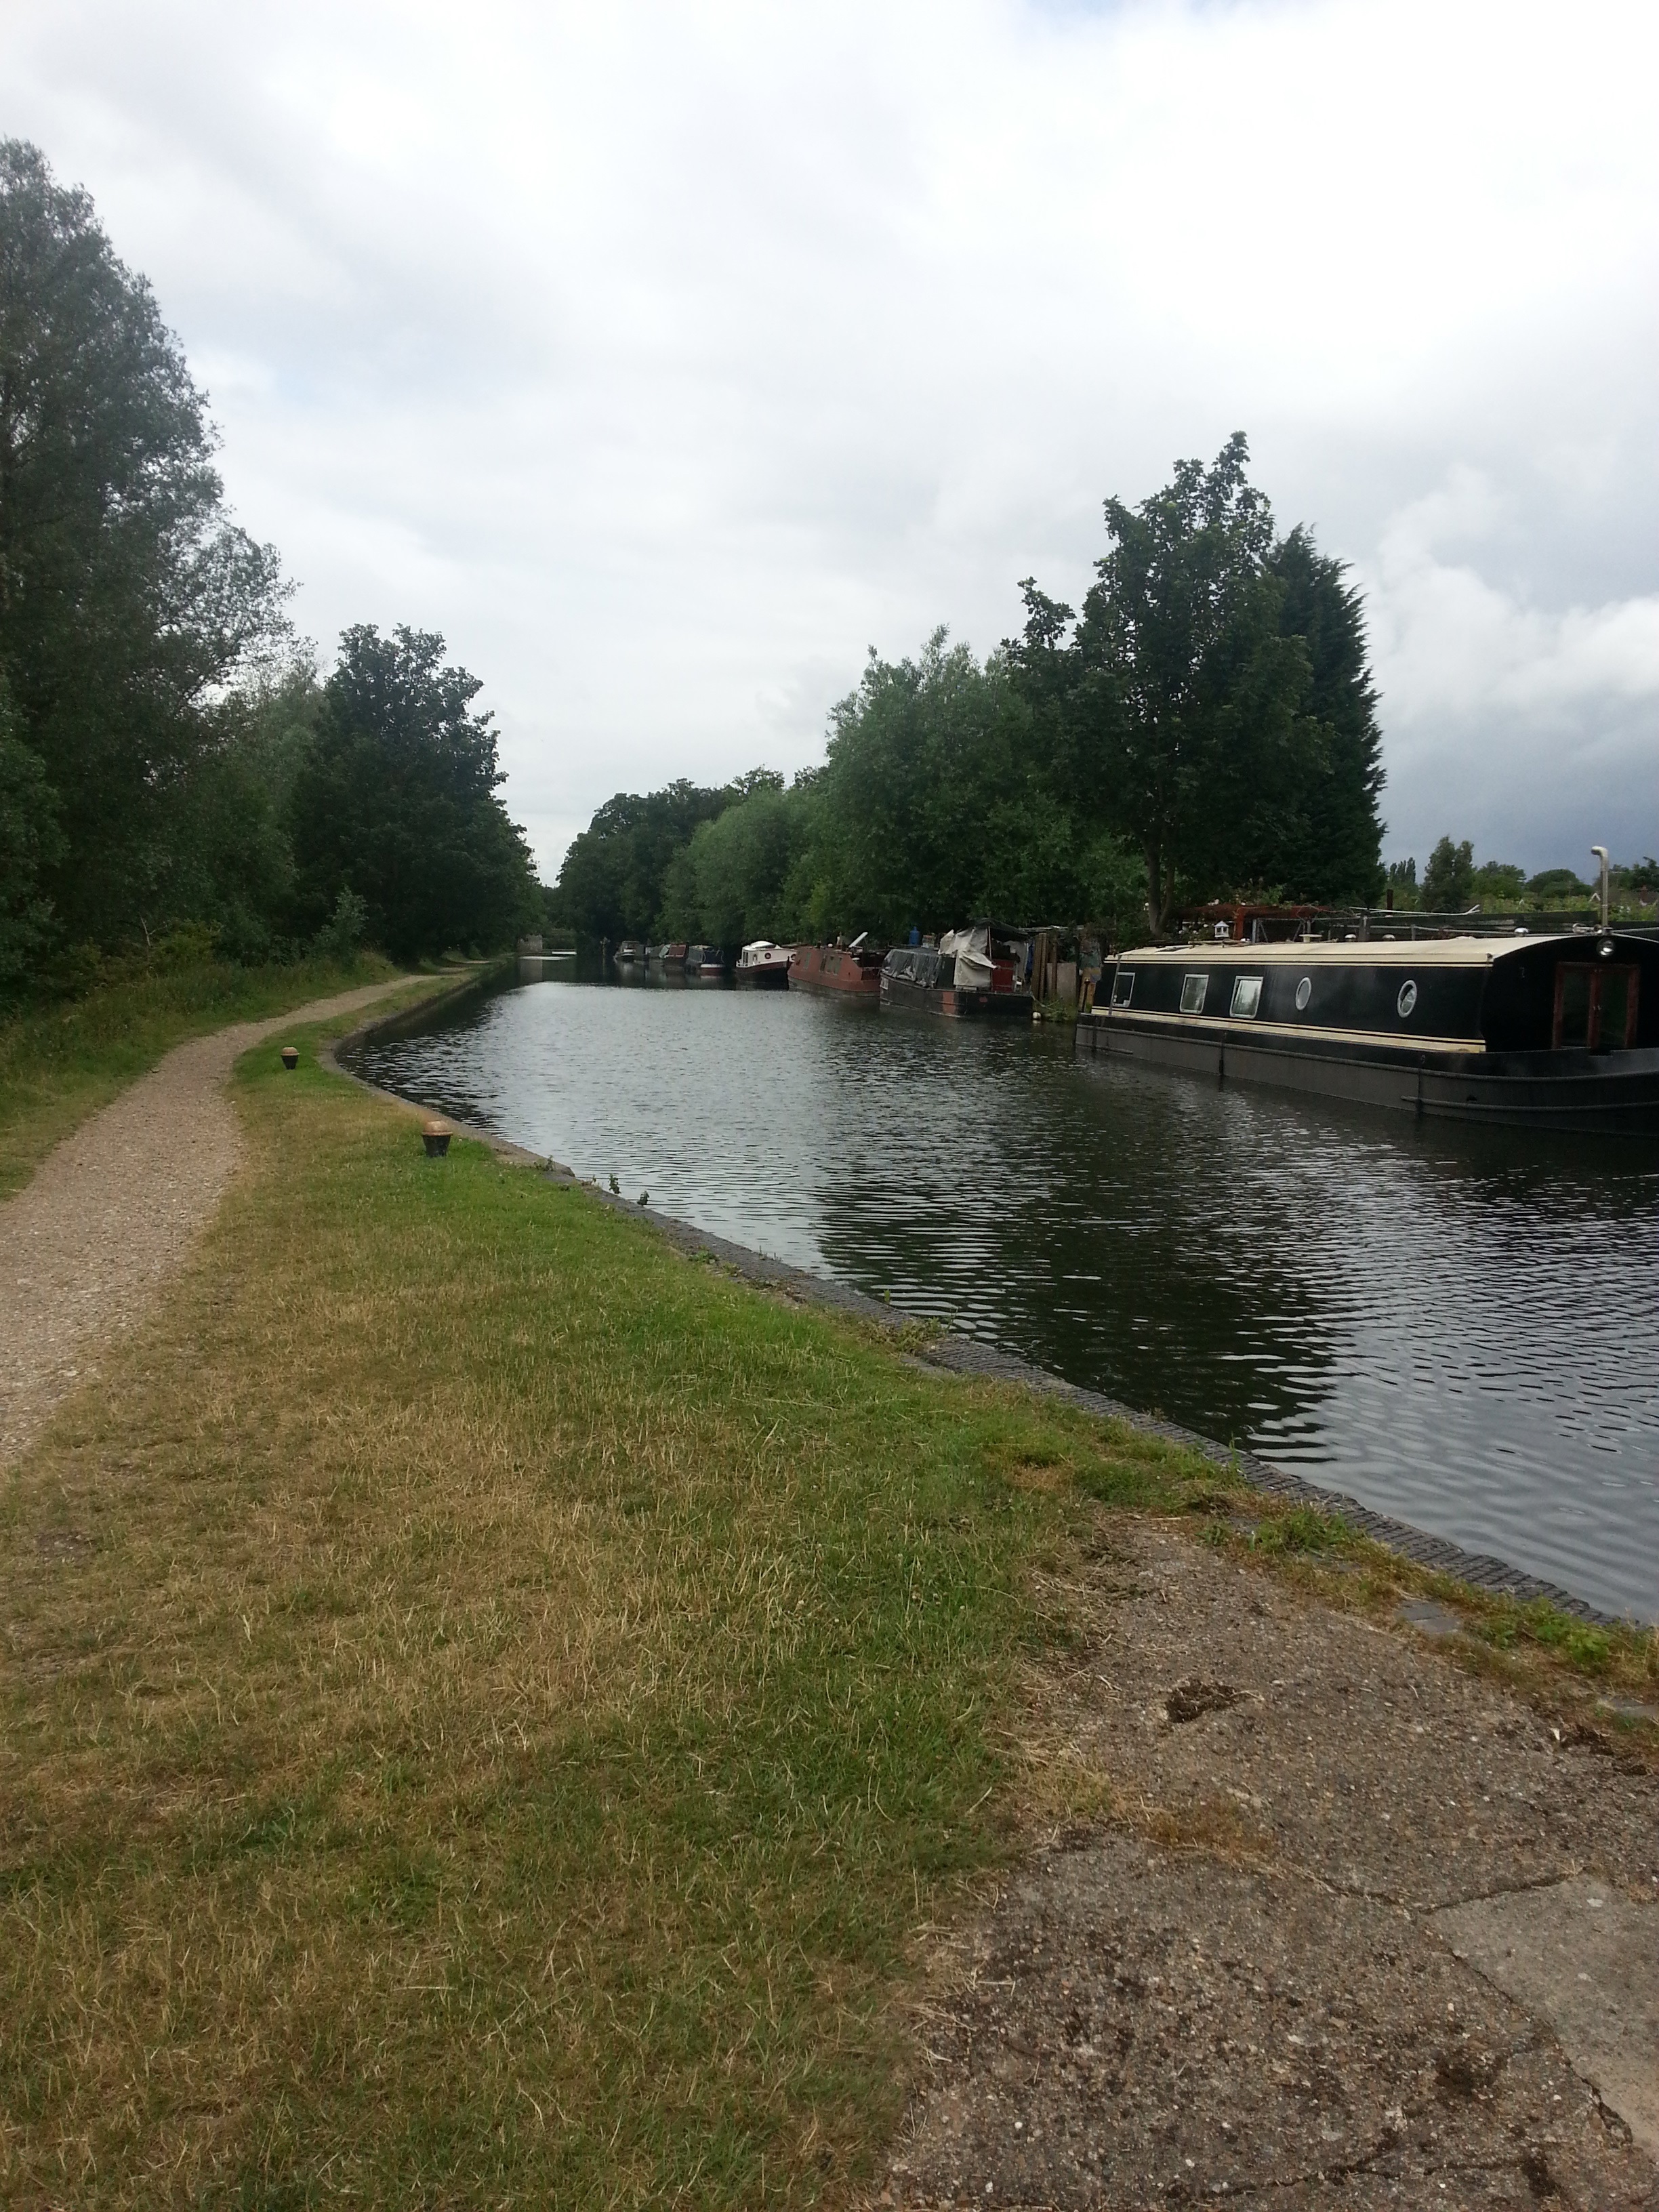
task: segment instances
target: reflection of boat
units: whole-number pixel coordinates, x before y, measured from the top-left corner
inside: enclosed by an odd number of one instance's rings
[[[1516,1123],[1565,1129],[1659,1133],[1659,940],[1601,930],[1565,934],[1267,943],[1208,942],[1127,952],[1105,963],[1094,1009],[1079,1021],[1079,1046],[1222,1078],[1264,1083],[1468,1121]]]
[[[871,946],[866,932],[848,944],[802,945],[793,948],[789,964],[790,988],[873,998],[878,998],[885,947]]]
[[[763,939],[746,944],[740,951],[734,969],[734,981],[740,986],[781,990],[787,988],[790,981],[791,948]]]
[[[686,976],[710,980],[723,980],[726,969],[725,953],[718,945],[693,945],[687,946],[684,965]]]
[[[884,1009],[927,1012],[954,1018],[1007,1018],[1030,1022],[1034,1005],[1026,982],[1027,941],[1014,932],[984,921],[963,930],[947,933],[936,945],[895,948],[886,955],[880,974],[880,1002]]]
[[[646,948],[642,943],[634,940],[622,940],[613,957],[615,965],[619,969],[629,969],[644,964]]]

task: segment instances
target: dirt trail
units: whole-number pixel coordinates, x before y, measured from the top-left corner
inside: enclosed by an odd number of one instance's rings
[[[140,1321],[216,1206],[242,1157],[240,1127],[223,1086],[238,1056],[276,1032],[358,1010],[403,987],[407,979],[392,979],[316,1001],[270,1018],[240,1024],[180,1046],[51,1152],[28,1185],[0,1206],[0,1467],[21,1455],[59,1400],[96,1370],[103,1347]]]
[[[885,2204],[1114,2208],[1242,2198],[1275,2205],[1659,2206],[1659,1776],[1593,1732],[1557,1726],[1407,1632],[1335,1613],[1155,1523],[1114,1534],[1066,1592],[1079,1645],[1035,1690],[1042,1732],[1067,1772],[1100,1777],[1113,1809],[1103,1820],[1052,1836],[942,1960],[921,2027],[930,2064],[881,2194]]]

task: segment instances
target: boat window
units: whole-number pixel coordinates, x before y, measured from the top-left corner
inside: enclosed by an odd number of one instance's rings
[[[1408,1019],[1413,1012],[1418,1000],[1418,987],[1414,980],[1407,980],[1401,988],[1396,1001],[1398,1016],[1403,1020]]]
[[[1312,988],[1310,977],[1304,975],[1299,981],[1296,989],[1294,1003],[1297,1012],[1305,1012],[1310,1000]]]
[[[1202,1012],[1207,988],[1207,974],[1188,974],[1183,977],[1180,1008],[1182,1014],[1195,1015]]]
[[[1635,1047],[1637,1035],[1636,1021],[1638,972],[1634,965],[1605,968],[1599,972],[1598,1045],[1602,1049],[1621,1050]]]
[[[1588,963],[1564,963],[1556,970],[1553,1042],[1556,1048],[1620,1051],[1632,1048],[1638,1035],[1638,970],[1632,964],[1593,969]]]
[[[1590,1043],[1592,1002],[1597,977],[1588,965],[1563,963],[1557,970],[1553,1030],[1553,1042],[1556,1048],[1586,1048]]]
[[[1132,1001],[1135,977],[1134,971],[1120,969],[1115,975],[1110,1003],[1115,1006],[1127,1006]]]
[[[1260,976],[1239,976],[1235,982],[1231,1001],[1231,1015],[1237,1018],[1254,1018],[1259,1009],[1263,979]]]

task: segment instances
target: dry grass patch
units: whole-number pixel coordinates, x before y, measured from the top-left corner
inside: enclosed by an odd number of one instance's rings
[[[0,1736],[0,2195],[82,2203],[811,2202],[852,2185],[900,2107],[905,2052],[897,2002],[917,1934],[1012,1844],[1018,1659],[1065,1631],[1034,1598],[1030,1562],[1064,1537],[1065,1501],[1023,1491],[1001,1469],[1101,1457],[1097,1427],[1016,1394],[920,1372],[854,1326],[765,1297],[683,1260],[577,1188],[503,1168],[477,1146],[427,1163],[399,1114],[304,1065],[287,1078],[257,1055],[240,1083],[258,1171],[239,1187],[166,1314],[80,1399],[0,1493],[0,1597],[6,1625]]]

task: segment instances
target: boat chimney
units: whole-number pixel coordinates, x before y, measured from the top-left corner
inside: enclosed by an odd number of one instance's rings
[[[1590,849],[1600,863],[1599,895],[1601,927],[1604,932],[1608,930],[1610,924],[1610,890],[1608,848],[1595,844]]]

